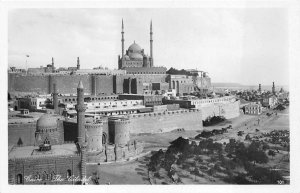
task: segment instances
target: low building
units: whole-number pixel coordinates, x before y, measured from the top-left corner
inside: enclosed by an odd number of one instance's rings
[[[143,105],[147,107],[151,106],[162,105],[162,100],[163,96],[161,95],[147,95],[131,94],[121,94],[120,96],[119,94],[119,99],[122,100],[141,100],[143,101]]]
[[[272,95],[273,96],[265,96],[265,97],[261,99],[261,103],[263,107],[272,108],[278,103],[278,100],[276,96]]]
[[[247,114],[254,115],[258,115],[262,113],[262,108],[263,108],[261,104],[259,103],[251,102],[253,103],[250,103],[246,105],[245,105],[244,109],[245,107],[244,113]]]

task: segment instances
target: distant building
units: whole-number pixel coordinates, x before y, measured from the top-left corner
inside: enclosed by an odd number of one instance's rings
[[[263,107],[272,108],[278,103],[277,97],[273,95],[271,96],[264,96],[260,101]]]
[[[244,109],[245,107],[245,114],[256,115],[258,115],[262,113],[262,108],[263,108],[261,104],[259,103],[251,102],[253,103],[250,103],[246,105],[245,105]]]
[[[154,66],[153,63],[153,43],[152,34],[153,36],[152,27],[152,22],[151,20],[150,29],[150,56],[148,56],[144,53],[144,49],[142,49],[139,45],[134,42],[133,44],[129,46],[128,51],[127,49],[125,54],[124,51],[124,40],[125,42],[124,35],[124,28],[123,19],[122,22],[122,32],[121,30],[122,38],[121,40],[122,44],[122,54],[123,55],[119,56],[119,69],[123,69],[129,67],[143,67],[150,68]]]

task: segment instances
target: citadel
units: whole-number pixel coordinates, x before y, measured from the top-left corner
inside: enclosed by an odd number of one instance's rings
[[[187,74],[173,74],[168,72],[166,67],[154,66],[153,36],[152,21],[150,25],[150,56],[146,55],[144,50],[135,42],[125,51],[124,25],[122,20],[121,43],[122,51],[118,59],[118,70],[113,70],[100,68],[80,69],[80,60],[78,56],[76,67],[62,68],[56,68],[53,57],[51,63],[45,67],[35,68],[29,68],[25,71],[21,69],[11,68],[8,73],[9,111],[8,124],[9,160],[9,184],[85,184],[86,168],[88,164],[97,164],[130,160],[143,153],[144,145],[142,141],[132,140],[130,134],[153,133],[163,133],[179,129],[190,130],[203,130],[202,121],[212,116],[223,116],[227,119],[238,117],[240,113],[239,105],[240,101],[231,95],[217,96],[212,93],[211,79],[206,72],[195,70],[186,70]],[[80,176],[72,180],[59,182],[52,179],[58,175],[67,178]],[[29,176],[36,180],[28,181],[24,179]]]

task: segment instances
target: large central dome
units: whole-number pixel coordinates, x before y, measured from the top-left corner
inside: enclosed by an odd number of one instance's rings
[[[142,51],[141,47],[137,44],[134,42],[133,44],[129,46],[128,51],[131,53],[141,53]]]

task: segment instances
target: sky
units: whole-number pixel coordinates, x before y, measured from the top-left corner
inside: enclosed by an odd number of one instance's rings
[[[223,82],[238,83],[246,85],[271,85],[274,80],[277,85],[288,85],[288,67],[289,63],[288,52],[288,11],[282,8],[146,8],[135,9],[131,8],[113,9],[104,8],[86,9],[71,8],[65,9],[14,9],[9,11],[8,20],[8,66],[14,66],[22,68],[44,66],[52,62],[50,57],[54,57],[56,67],[65,67],[76,66],[76,58],[80,57],[82,70],[100,66],[116,69],[118,65],[118,57],[121,53],[121,20],[124,20],[125,50],[135,41],[144,49],[146,54],[150,54],[149,32],[151,19],[153,23],[153,53],[155,66],[174,67],[178,69],[195,69],[207,71],[213,82]]]

